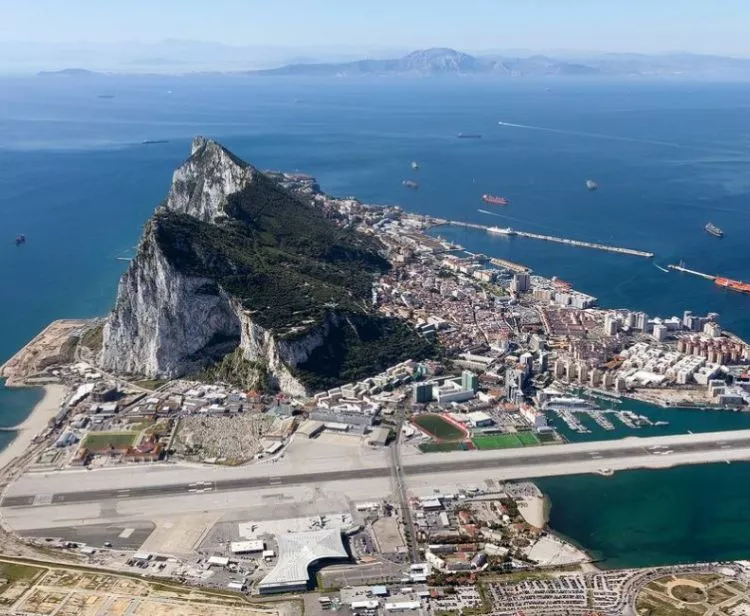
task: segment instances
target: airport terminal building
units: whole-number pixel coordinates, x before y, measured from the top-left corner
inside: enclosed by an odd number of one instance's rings
[[[348,559],[349,556],[343,542],[340,529],[327,529],[321,530],[285,533],[277,536],[278,548],[278,561],[275,567],[258,585],[260,595],[306,590],[310,579],[309,572],[309,567],[319,561],[326,559]]]

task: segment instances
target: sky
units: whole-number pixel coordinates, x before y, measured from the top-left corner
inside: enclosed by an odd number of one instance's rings
[[[468,51],[513,49],[626,51],[641,52],[682,51],[750,56],[750,37],[746,37],[750,16],[750,1],[741,0],[0,0],[0,42],[79,43],[151,43],[168,39],[184,39],[242,45],[305,48],[339,46],[357,49],[411,49],[445,45]]]

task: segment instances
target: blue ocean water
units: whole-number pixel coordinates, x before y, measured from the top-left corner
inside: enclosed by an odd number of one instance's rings
[[[145,220],[168,190],[172,170],[188,155],[191,138],[198,133],[214,137],[260,168],[294,169],[315,174],[326,191],[458,220],[501,225],[650,250],[661,265],[684,259],[692,268],[750,281],[750,173],[749,84],[632,81],[524,80],[490,81],[467,79],[403,80],[391,79],[314,81],[233,77],[109,77],[82,79],[26,77],[0,78],[0,361],[6,359],[52,319],[106,314],[125,264],[116,257],[132,255]],[[724,325],[750,338],[750,297],[724,290],[703,279],[660,271],[648,260],[445,227],[438,232],[473,250],[530,264],[539,274],[557,275],[599,298],[603,306],[631,307],[666,316],[685,310],[719,312]],[[588,514],[592,501],[607,509],[595,486],[587,499],[569,498],[580,478],[555,478],[559,499],[554,508],[562,531],[603,552],[615,546],[589,531],[599,517]],[[13,425],[23,418],[38,392],[0,390],[0,424]],[[632,525],[641,526],[617,555],[620,564],[639,552],[638,536],[650,536],[649,519],[633,512]],[[638,483],[625,472],[609,481],[635,500]],[[479,198],[484,191],[504,195],[513,202],[506,208],[488,208]],[[410,161],[419,161],[419,191],[403,189],[401,180],[413,177]],[[724,420],[712,415],[710,426],[732,428],[744,426],[744,416]],[[709,220],[726,230],[726,238],[717,241],[702,230]],[[651,487],[678,475],[664,471],[648,475]],[[457,140],[459,131],[482,133],[482,140]],[[742,466],[712,469],[726,478]],[[674,543],[672,560],[690,557]],[[589,177],[601,184],[596,193],[585,190]],[[26,233],[27,245],[14,246],[16,233]],[[168,140],[146,146],[143,140]],[[499,126],[498,120],[520,126]],[[570,519],[584,519],[577,528]]]

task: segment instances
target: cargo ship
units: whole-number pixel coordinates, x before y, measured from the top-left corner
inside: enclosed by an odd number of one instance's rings
[[[510,201],[506,198],[501,196],[497,196],[489,194],[483,194],[481,198],[485,202],[489,204],[501,206],[505,206],[509,205]]]
[[[746,293],[750,293],[750,283],[735,280],[722,277],[715,277],[714,283],[722,287],[739,292]]]
[[[705,227],[705,231],[714,236],[720,238],[724,236],[723,230],[709,222]]]
[[[462,139],[479,139],[483,136],[481,134],[473,133],[466,133],[460,132],[457,134],[457,138]]]
[[[412,180],[403,180],[402,183],[403,186],[412,189],[418,189],[419,185],[418,183]]]

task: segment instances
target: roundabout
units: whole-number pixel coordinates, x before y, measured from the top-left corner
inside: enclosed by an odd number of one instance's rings
[[[750,614],[750,588],[731,577],[715,573],[682,574],[668,575],[654,579],[641,589],[635,601],[636,613],[641,616],[734,616]]]

